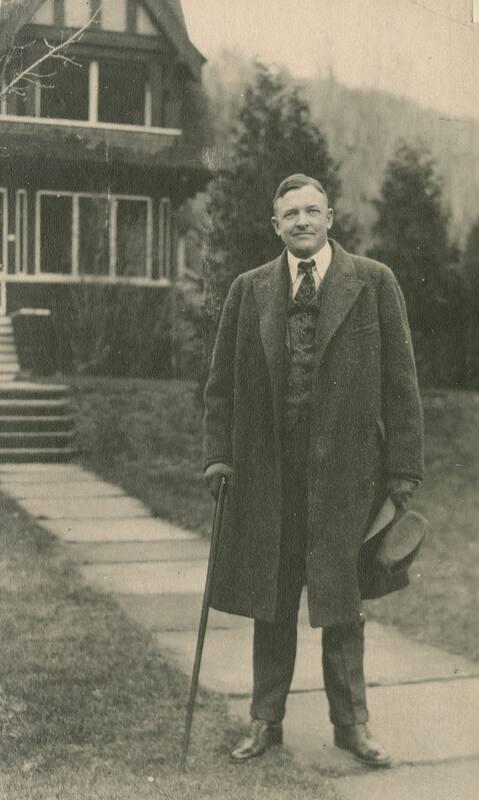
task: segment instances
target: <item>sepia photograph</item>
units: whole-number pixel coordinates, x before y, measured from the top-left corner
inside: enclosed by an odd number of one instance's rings
[[[479,776],[479,1],[466,0],[0,0],[0,768],[0,800],[468,800],[478,800]]]

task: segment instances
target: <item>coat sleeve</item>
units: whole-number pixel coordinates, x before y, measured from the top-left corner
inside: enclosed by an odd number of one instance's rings
[[[423,414],[419,391],[410,330],[403,294],[391,270],[387,269],[383,273],[379,293],[379,313],[381,329],[382,387],[382,402],[383,414],[386,431],[386,470],[388,479],[400,477],[421,481],[424,474],[423,435]]]
[[[234,399],[234,369],[238,319],[241,296],[241,284],[238,277],[232,285],[225,301],[216,338],[208,381],[205,388],[204,399],[205,410],[203,422],[203,461],[205,470],[212,463],[221,462],[232,465],[232,434]]]

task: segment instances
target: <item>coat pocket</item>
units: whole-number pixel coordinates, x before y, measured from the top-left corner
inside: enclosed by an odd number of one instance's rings
[[[351,329],[351,335],[360,335],[371,334],[375,332],[379,332],[379,323],[376,321],[368,324],[355,327]]]

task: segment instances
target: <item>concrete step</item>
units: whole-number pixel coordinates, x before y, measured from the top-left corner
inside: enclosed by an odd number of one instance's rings
[[[17,356],[15,348],[10,352],[6,352],[0,348],[0,365],[13,363],[17,364]]]
[[[12,448],[16,449],[25,448],[61,448],[71,446],[72,440],[74,435],[73,431],[52,431],[48,432],[12,432],[8,433],[0,432],[0,450],[7,448]]]
[[[19,399],[0,399],[0,416],[4,417],[9,416],[41,416],[43,417],[58,416],[71,413],[71,404],[68,399],[51,400],[45,399],[36,399],[32,400],[17,398]]]
[[[32,432],[37,433],[55,432],[56,433],[73,431],[74,427],[74,418],[71,416],[37,416],[13,415],[0,416],[0,432],[5,433],[28,433]]]
[[[12,354],[16,354],[17,350],[14,340],[5,340],[0,338],[0,354],[4,354],[7,355]]]
[[[62,399],[66,397],[68,392],[68,387],[63,385],[56,384],[26,383],[17,381],[12,385],[11,383],[3,384],[0,379],[0,400],[11,400],[15,399],[26,400],[45,400]]]
[[[4,385],[8,385],[9,382],[14,382],[17,374],[17,371],[7,372],[1,372],[0,370],[0,382]]]
[[[72,447],[65,447],[61,448],[6,448],[0,449],[0,463],[8,464],[13,463],[24,463],[39,462],[43,463],[64,462],[70,461],[77,453],[76,449]]]

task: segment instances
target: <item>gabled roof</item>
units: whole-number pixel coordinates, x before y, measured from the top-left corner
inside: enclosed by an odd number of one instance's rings
[[[187,67],[194,77],[199,78],[202,64],[206,60],[190,41],[180,0],[140,0],[146,6],[177,52],[180,59]],[[0,2],[0,51],[4,51],[10,44],[15,34],[21,26],[27,24],[45,0],[10,0],[7,6]]]

